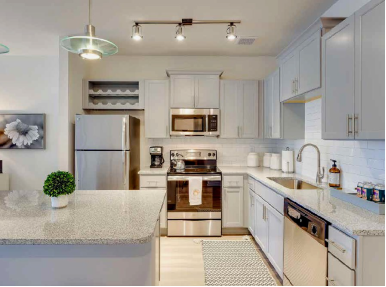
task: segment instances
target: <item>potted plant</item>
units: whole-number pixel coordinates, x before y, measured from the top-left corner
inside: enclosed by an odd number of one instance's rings
[[[72,174],[68,172],[62,171],[58,171],[52,173],[48,175],[46,180],[45,180],[43,188],[43,192],[47,195],[51,197],[51,203],[53,208],[62,208],[68,206],[68,195],[74,192],[75,188],[75,180]]]

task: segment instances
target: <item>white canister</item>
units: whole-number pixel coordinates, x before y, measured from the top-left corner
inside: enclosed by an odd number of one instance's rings
[[[281,156],[280,154],[272,153],[271,155],[270,168],[276,170],[280,170],[281,168]]]
[[[271,153],[265,153],[263,159],[263,166],[266,167],[270,167],[271,157]]]
[[[259,158],[257,153],[253,152],[252,152],[248,154],[247,159],[247,166],[250,167],[258,167],[259,165]]]

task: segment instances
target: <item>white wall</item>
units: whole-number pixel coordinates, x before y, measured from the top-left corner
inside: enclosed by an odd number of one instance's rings
[[[46,149],[40,150],[15,149],[7,150],[0,150],[0,157],[3,161],[3,172],[11,174],[11,189],[42,189],[45,178],[50,173],[58,169],[58,156],[57,137],[60,132],[58,128],[58,101],[59,97],[58,92],[58,79],[59,67],[58,58],[53,56],[14,56],[8,55],[0,57],[0,113],[46,113]]]
[[[349,17],[364,5],[370,1],[371,0],[338,0],[335,4],[330,7],[322,16],[323,17]]]
[[[341,171],[341,186],[346,189],[353,191],[359,181],[370,181],[374,183],[385,183],[385,141],[376,140],[378,141],[332,140],[321,140],[321,99],[319,99],[305,104],[305,140],[288,141],[282,140],[277,141],[279,151],[283,150],[287,146],[295,150],[296,154],[301,146],[305,143],[313,143],[319,147],[321,154],[321,164],[325,169],[325,176],[324,181],[328,181],[328,171],[332,165],[331,159],[337,160],[337,164]],[[315,179],[317,168],[317,152],[311,147],[306,147],[303,152],[303,158],[301,163],[296,162],[296,172]]]

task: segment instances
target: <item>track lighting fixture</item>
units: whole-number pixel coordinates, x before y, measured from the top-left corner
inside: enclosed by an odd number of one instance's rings
[[[70,52],[77,54],[84,59],[93,60],[102,58],[102,56],[107,56],[112,55],[118,52],[118,47],[113,43],[107,40],[95,37],[95,27],[91,23],[91,0],[89,0],[89,24],[85,26],[85,34],[81,36],[71,36],[61,39],[60,44],[63,48]]]
[[[183,28],[182,24],[180,24],[176,26],[176,34],[175,38],[179,41],[181,41],[185,40],[186,37],[183,34]]]
[[[138,41],[143,39],[142,32],[142,27],[140,25],[136,24],[134,26],[133,24],[132,30],[132,34],[131,38],[134,40]]]
[[[227,33],[226,38],[231,41],[235,40],[237,38],[236,31],[236,26],[232,23],[231,22],[227,29]]]
[[[132,30],[132,34],[131,38],[134,40],[140,40],[143,38],[140,24],[141,25],[154,24],[162,25],[163,24],[176,24],[176,33],[175,37],[178,41],[182,41],[186,39],[186,37],[183,32],[184,26],[190,26],[196,24],[229,24],[226,33],[226,38],[231,41],[235,40],[237,38],[236,31],[236,24],[240,24],[242,22],[239,20],[194,20],[189,18],[187,19],[183,19],[180,21],[170,21],[166,20],[156,21],[135,21]]]

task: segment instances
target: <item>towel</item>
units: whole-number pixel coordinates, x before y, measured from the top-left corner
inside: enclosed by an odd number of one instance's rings
[[[189,180],[189,201],[190,205],[201,205],[202,203],[202,177],[190,177]]]

